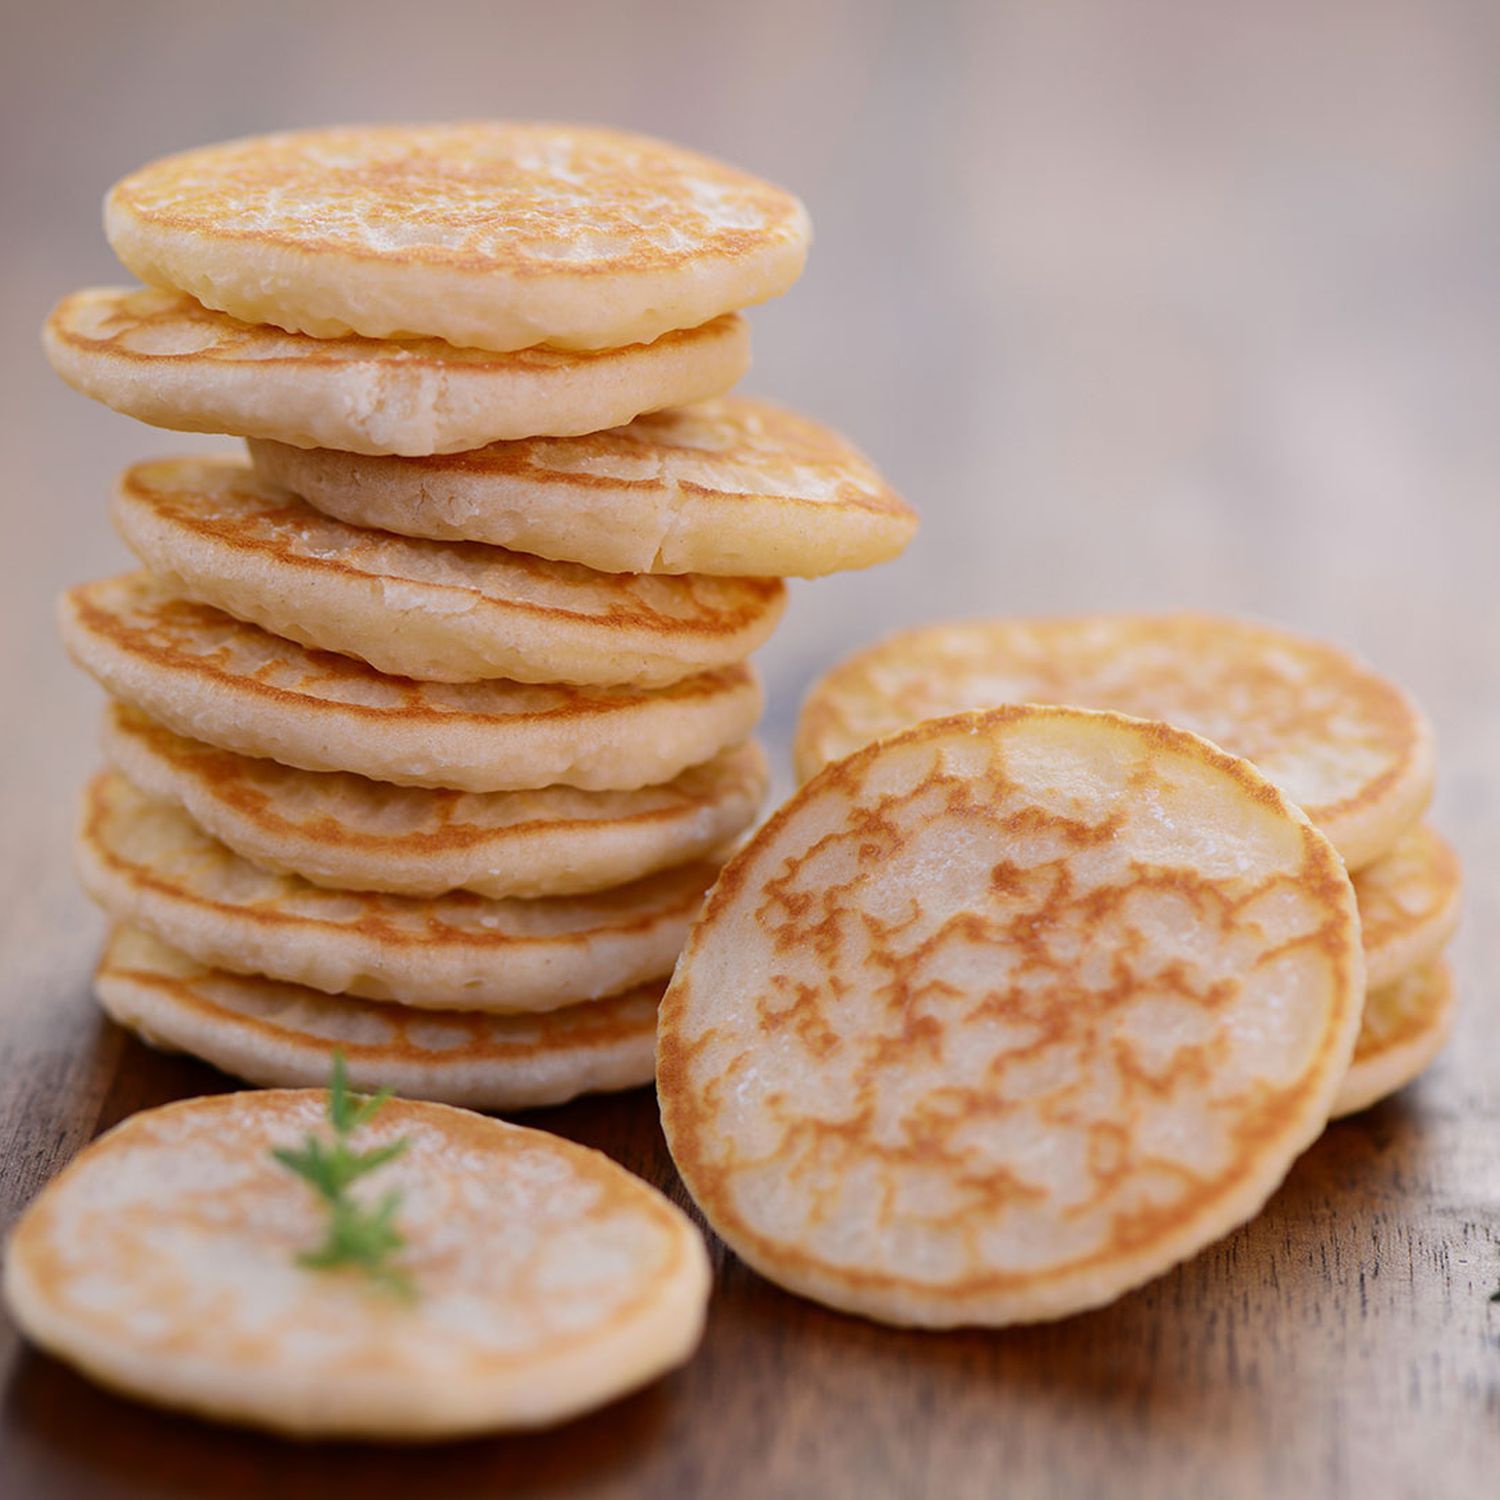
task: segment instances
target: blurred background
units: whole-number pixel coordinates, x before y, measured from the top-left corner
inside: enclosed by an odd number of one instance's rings
[[[0,92],[5,547],[0,549],[8,859],[0,876],[6,990],[36,1002],[78,1001],[98,930],[68,872],[69,796],[92,762],[99,697],[56,646],[50,601],[64,584],[125,565],[103,512],[107,485],[130,459],[216,443],[151,431],[72,395],[47,369],[35,335],[51,302],[77,285],[124,280],[102,240],[98,201],[115,177],[168,150],[273,127],[343,121],[501,116],[578,119],[638,127],[717,154],[795,189],[811,208],[817,236],[807,275],[789,296],[754,313],[756,364],[747,387],[826,419],[856,438],[924,515],[919,540],[897,565],[796,587],[787,621],[764,655],[778,755],[809,679],[853,646],[901,624],[940,615],[1194,605],[1263,615],[1347,641],[1414,688],[1437,718],[1445,761],[1439,815],[1461,838],[1473,872],[1500,869],[1500,500],[1500,87],[1500,7],[1487,0],[1153,0],[1032,3],[594,0],[579,4],[363,0],[212,5],[165,1],[5,3]],[[1498,918],[1494,878],[1475,880],[1469,931]]]

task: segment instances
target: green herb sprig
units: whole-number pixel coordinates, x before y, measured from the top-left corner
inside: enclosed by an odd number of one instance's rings
[[[401,1156],[409,1145],[407,1136],[363,1152],[350,1146],[350,1137],[373,1118],[391,1096],[388,1089],[367,1097],[349,1090],[343,1054],[335,1052],[328,1096],[328,1118],[335,1137],[331,1146],[311,1132],[299,1148],[273,1148],[272,1157],[310,1185],[330,1211],[325,1241],[316,1249],[298,1254],[298,1263],[312,1269],[329,1270],[355,1267],[386,1292],[406,1301],[415,1299],[416,1289],[410,1278],[390,1262],[406,1243],[394,1220],[402,1197],[397,1189],[386,1193],[372,1205],[362,1204],[349,1190],[354,1183]]]

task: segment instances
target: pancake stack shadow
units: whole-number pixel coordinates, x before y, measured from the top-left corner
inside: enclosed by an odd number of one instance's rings
[[[306,133],[210,148],[152,164],[115,187],[105,206],[111,244],[150,287],[85,290],[62,300],[44,331],[53,367],[81,392],[153,425],[247,438],[247,456],[143,462],[119,478],[111,516],[144,570],[75,587],[61,600],[61,628],[71,656],[111,694],[103,742],[110,765],[86,790],[77,850],[85,887],[116,923],[95,981],[99,1001],[122,1025],[261,1085],[321,1084],[340,1050],[354,1085],[479,1107],[513,1109],[651,1081],[656,1002],[725,853],[754,821],[769,777],[753,733],[763,696],[749,657],[780,620],[788,575],[813,576],[895,557],[916,519],[856,449],[824,427],[764,402],[724,395],[749,365],[743,306],[783,291],[801,268],[809,229],[795,198],[689,152],[607,132],[495,126]],[[332,221],[353,200],[353,227]]]

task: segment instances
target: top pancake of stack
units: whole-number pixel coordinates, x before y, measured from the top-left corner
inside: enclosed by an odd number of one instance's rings
[[[105,203],[106,234],[125,265],[147,283],[175,288],[237,318],[327,338],[356,334],[378,339],[433,337],[461,346],[505,352],[538,346],[579,350],[616,349],[698,325],[786,290],[801,271],[810,237],[808,215],[793,195],[694,152],[636,135],[595,128],[489,122],[473,124],[336,128],[270,135],[188,151],[150,164],[117,184]]]

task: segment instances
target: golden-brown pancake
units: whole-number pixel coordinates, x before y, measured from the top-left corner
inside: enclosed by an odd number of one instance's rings
[[[1271,627],[1228,618],[1182,613],[978,621],[922,627],[893,636],[836,666],[807,694],[796,737],[795,760],[803,779],[866,742],[926,718],[1013,702],[1070,704],[1162,720],[1186,728],[1251,761],[1309,814],[1354,870],[1378,857],[1416,820],[1430,799],[1434,772],[1434,742],[1426,717],[1403,691],[1342,650]]]
[[[765,754],[753,741],[727,751],[661,785],[624,792],[588,792],[558,785],[527,792],[475,793],[395,786],[346,773],[303,771],[187,740],[117,701],[105,716],[104,749],[115,767],[147,794],[177,802],[208,832],[252,863],[327,886],[425,897],[463,888],[496,898],[566,895],[605,889],[710,855],[744,831],[754,819],[769,780]]]
[[[808,782],[725,868],[680,960],[659,1011],[658,1089],[667,1141],[687,1189],[727,1244],[772,1281],[836,1307],[903,1325],[1003,1324],[1057,1317],[1105,1303],[1169,1268],[1255,1214],[1326,1120],[1358,1030],[1364,978],[1353,889],[1335,849],[1252,765],[1168,725],[1068,708],[1017,706],[927,723],[859,752]]]
[[[32,1202],[8,1243],[4,1287],[11,1313],[26,1336],[100,1383],[136,1399],[297,1436],[409,1441],[555,1423],[616,1398],[686,1360],[700,1338],[711,1277],[701,1235],[668,1200],[601,1154],[550,1135],[437,1104],[390,1100],[354,1136],[361,1151],[406,1138],[405,1152],[373,1174],[368,1194],[398,1193],[394,1225],[404,1242],[394,1260],[415,1291],[401,1299],[355,1271],[314,1269],[298,1263],[327,1233],[328,1213],[311,1188],[272,1157],[273,1148],[300,1148],[311,1131],[326,1137],[326,1095],[319,1089],[218,1095],[139,1112],[84,1149]]]
[[[609,571],[812,577],[887,561],[902,552],[916,530],[917,516],[846,439],[822,425],[761,400],[734,396],[651,414],[620,428],[581,437],[492,444],[475,452],[422,459],[379,458],[254,441],[249,446],[258,471],[344,521],[422,537],[480,541]]]
[[[95,288],[72,294],[56,305],[44,328],[44,344],[53,367],[75,390],[151,425],[183,431],[219,433],[363,453],[421,455],[469,450],[497,440],[591,432],[629,422],[640,413],[717,395],[731,388],[749,367],[749,324],[735,313],[645,343],[589,353],[536,348],[503,354],[454,346],[441,340],[321,339],[237,320],[177,292],[156,288]]]
[[[1461,871],[1455,851],[1430,825],[1418,824],[1409,829],[1386,854],[1357,872],[1353,879],[1361,917],[1368,987],[1371,991],[1385,988],[1414,969],[1428,966],[1448,944],[1458,924],[1461,902]]]
[[[657,687],[741,661],[767,640],[785,605],[782,581],[762,578],[664,577],[607,573],[480,544],[415,540],[334,520],[263,480],[240,460],[193,458],[140,463],[125,471],[115,490],[112,513],[117,529],[153,574],[181,593],[303,645],[362,658],[380,671],[427,681],[464,682],[503,678],[518,682]]]
[[[175,288],[240,319],[324,337],[356,333],[378,339],[435,336],[458,345],[504,351],[544,344],[571,349],[605,349],[646,342],[784,292],[802,269],[811,236],[806,211],[791,194],[702,155],[642,136],[590,127],[488,121],[459,124],[363,126],[290,132],[213,145],[157,160],[117,183],[105,200],[105,227],[110,243],[126,267],[148,284]]]
[[[699,861],[603,893],[532,900],[493,900],[463,891],[425,899],[332,890],[255,867],[212,838],[173,803],[148,798],[113,771],[94,778],[85,793],[76,847],[80,876],[89,894],[115,921],[135,926],[206,965],[257,974],[321,990],[426,1009],[483,1011],[498,1015],[551,1010],[628,990],[669,973],[718,865]]]
[[[313,651],[180,596],[142,572],[77,586],[60,600],[60,625],[67,649],[107,690],[185,737],[314,771],[347,771],[398,784],[487,792],[537,788],[559,783],[591,790],[627,790],[664,782],[749,737],[759,715],[762,695],[756,674],[743,664],[656,689],[529,685],[502,681],[449,685],[388,676],[350,657]]]
[[[1454,1017],[1454,990],[1451,970],[1440,958],[1403,974],[1399,979],[1369,992],[1351,1064],[1329,1113],[1338,1118],[1363,1109],[1391,1095],[1415,1079],[1432,1063],[1448,1039]]]
[[[314,1086],[328,1078],[336,1052],[344,1057],[350,1085],[369,1092],[387,1086],[401,1095],[474,1108],[513,1110],[556,1104],[583,1094],[636,1087],[652,1081],[656,1012],[662,980],[619,995],[533,1015],[495,1016],[475,1012],[421,1010],[323,993],[303,986],[211,968],[135,929],[121,926],[112,933],[94,979],[94,991],[107,1014],[154,1046],[191,1054],[235,1076],[261,1086]]]

